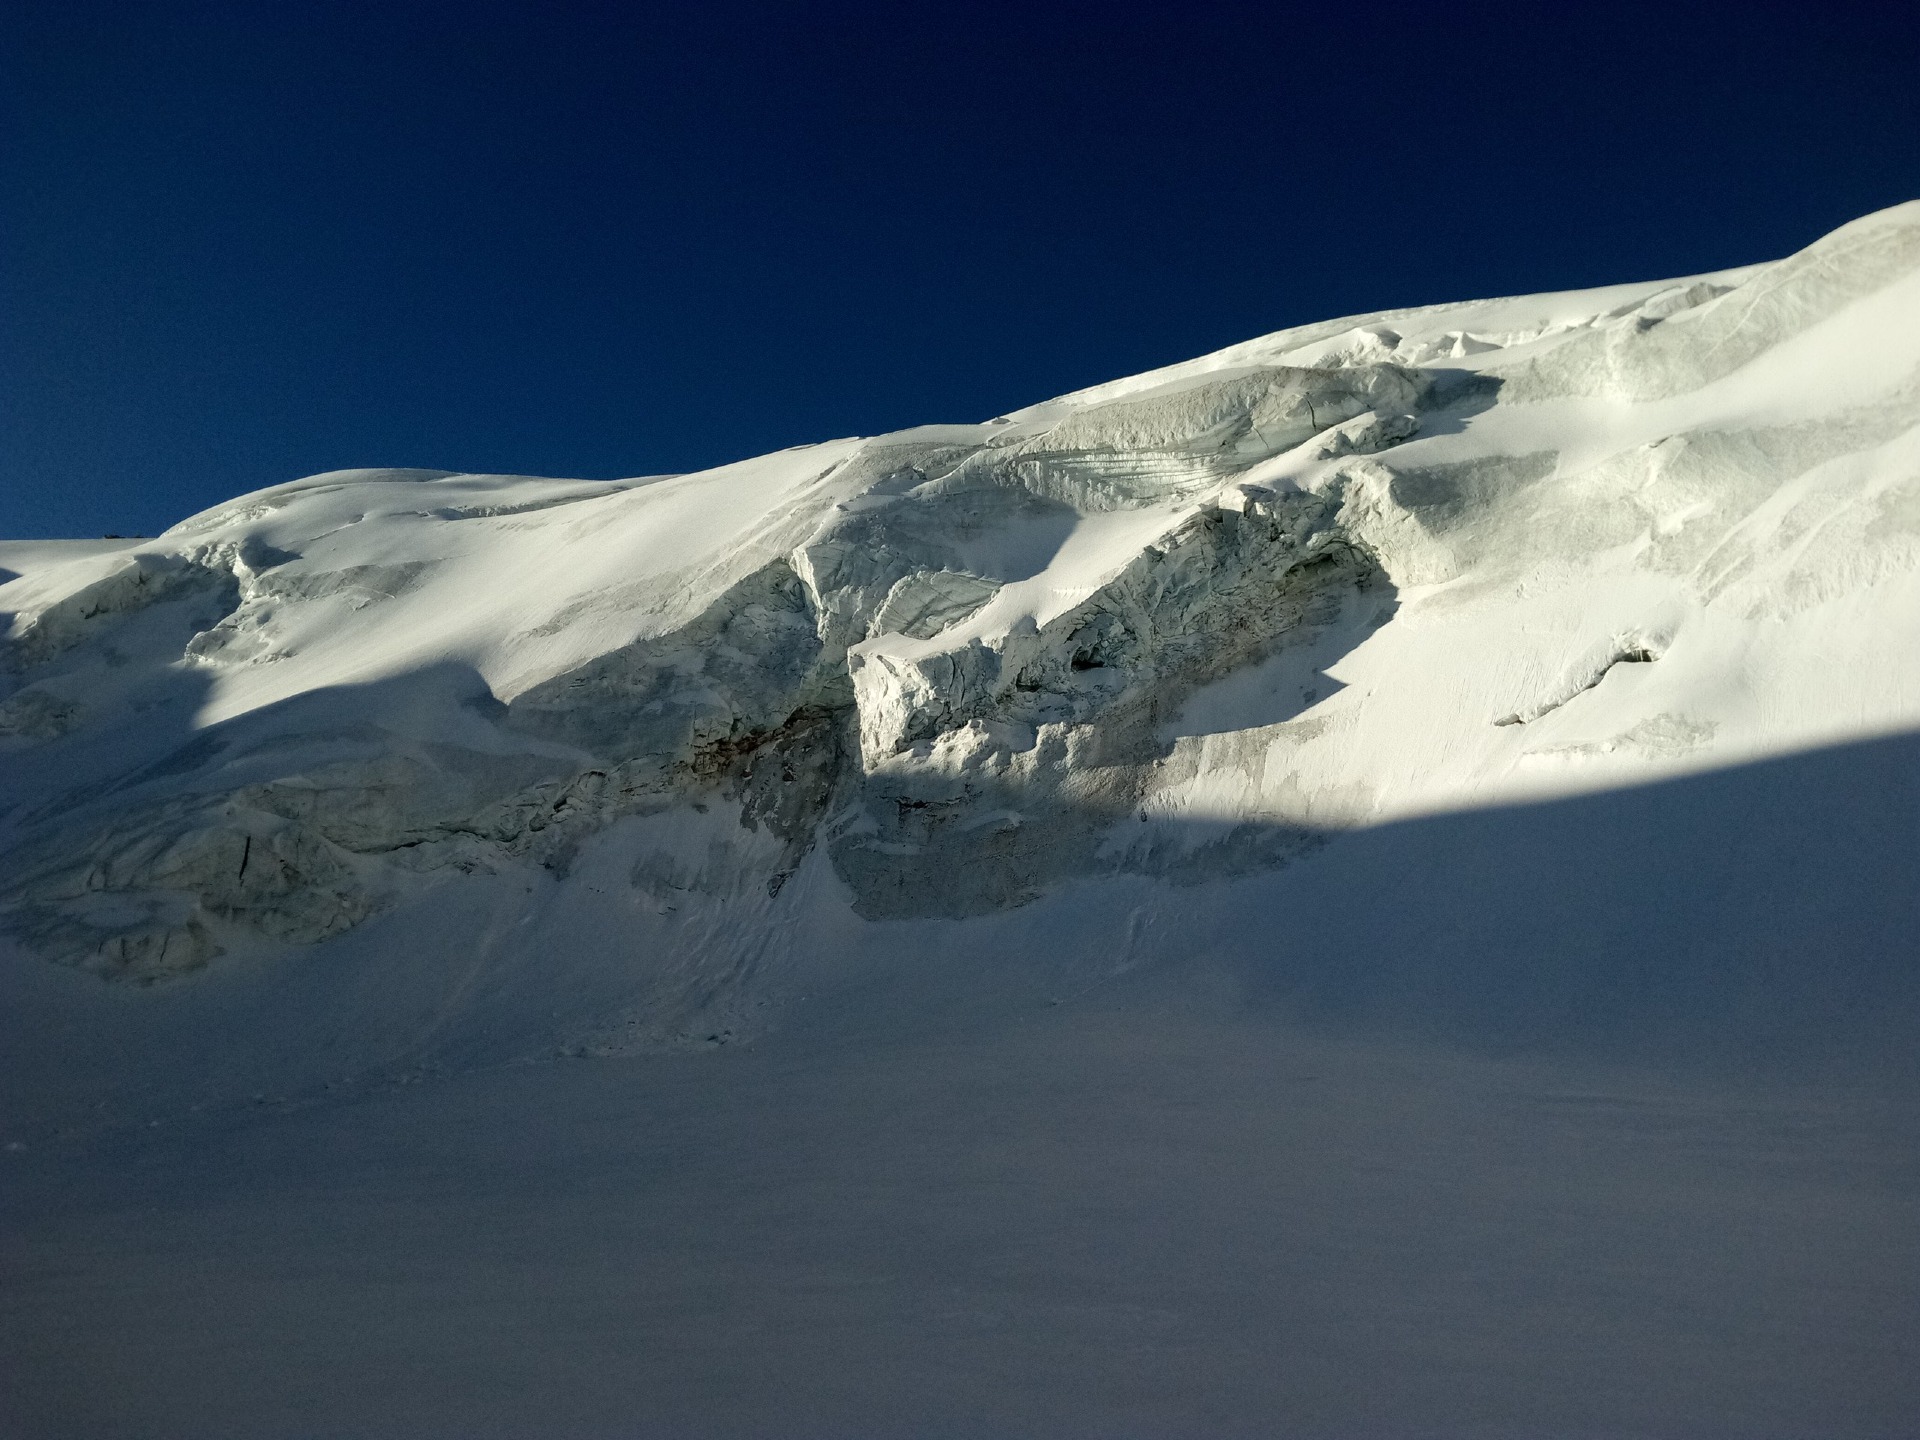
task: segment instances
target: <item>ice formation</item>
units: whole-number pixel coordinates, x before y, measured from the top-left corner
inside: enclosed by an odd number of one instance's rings
[[[451,875],[559,874],[615,852],[634,907],[765,904],[810,860],[829,866],[853,913],[869,919],[987,915],[1091,875],[1135,874],[1183,884],[1281,864],[1343,831],[1415,815],[1638,782],[1920,724],[1920,203],[1863,218],[1784,261],[1684,280],[1390,312],[1298,328],[991,420],[804,447],[696,474],[604,483],[395,470],[341,471],[271,487],[192,517],[155,540],[0,544],[0,926],[41,957],[115,978],[152,982],[262,947],[318,942],[431,895]]]

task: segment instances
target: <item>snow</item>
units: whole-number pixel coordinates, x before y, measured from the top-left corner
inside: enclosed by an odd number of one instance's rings
[[[1920,203],[1869,216],[1777,264],[1629,286],[1387,312],[1302,327],[996,418],[804,447],[698,474],[603,482],[389,470],[337,471],[246,495],[144,541],[0,542],[0,1065],[5,1067],[5,1425],[18,1434],[1048,1433],[1897,1434],[1914,1411],[1920,795]]]

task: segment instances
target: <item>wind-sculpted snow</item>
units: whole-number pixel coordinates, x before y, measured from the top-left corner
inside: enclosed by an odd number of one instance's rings
[[[241,497],[147,542],[0,545],[5,648],[0,694],[0,921],[38,954],[112,977],[154,980],[251,948],[323,941],[471,874],[565,876],[618,852],[632,902],[650,914],[763,903],[815,856],[867,920],[986,914],[1094,875],[1134,874],[1182,884],[1284,864],[1345,830],[1421,813],[1615,786],[1920,724],[1920,205],[1869,217],[1776,264],[1669,282],[1402,311],[1312,325],[992,420],[801,448],[700,474],[603,483],[411,471],[339,471]]]

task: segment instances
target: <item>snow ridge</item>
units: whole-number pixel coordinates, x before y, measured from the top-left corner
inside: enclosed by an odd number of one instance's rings
[[[471,874],[569,876],[617,852],[634,906],[763,906],[817,854],[855,913],[870,920],[978,915],[1019,905],[1078,877],[1131,873],[1186,884],[1284,863],[1346,830],[1412,814],[1616,786],[1920,723],[1920,203],[1865,217],[1780,263],[1662,283],[1393,312],[1309,326],[991,420],[800,448],[708,472],[607,484],[425,471],[339,471],[246,495],[145,542],[0,545],[0,927],[41,956],[117,979],[153,982],[237,953],[326,940]]]

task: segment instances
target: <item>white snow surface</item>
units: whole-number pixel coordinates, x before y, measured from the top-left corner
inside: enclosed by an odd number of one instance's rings
[[[1920,201],[1866,217],[1780,262],[1670,281],[1387,312],[1297,328],[989,420],[802,447],[696,474],[601,482],[395,470],[338,471],[257,491],[140,541],[0,542],[0,939],[10,1282],[0,1303],[14,1433],[1898,1434],[1920,1405],[1913,1053],[1920,1023]]]

